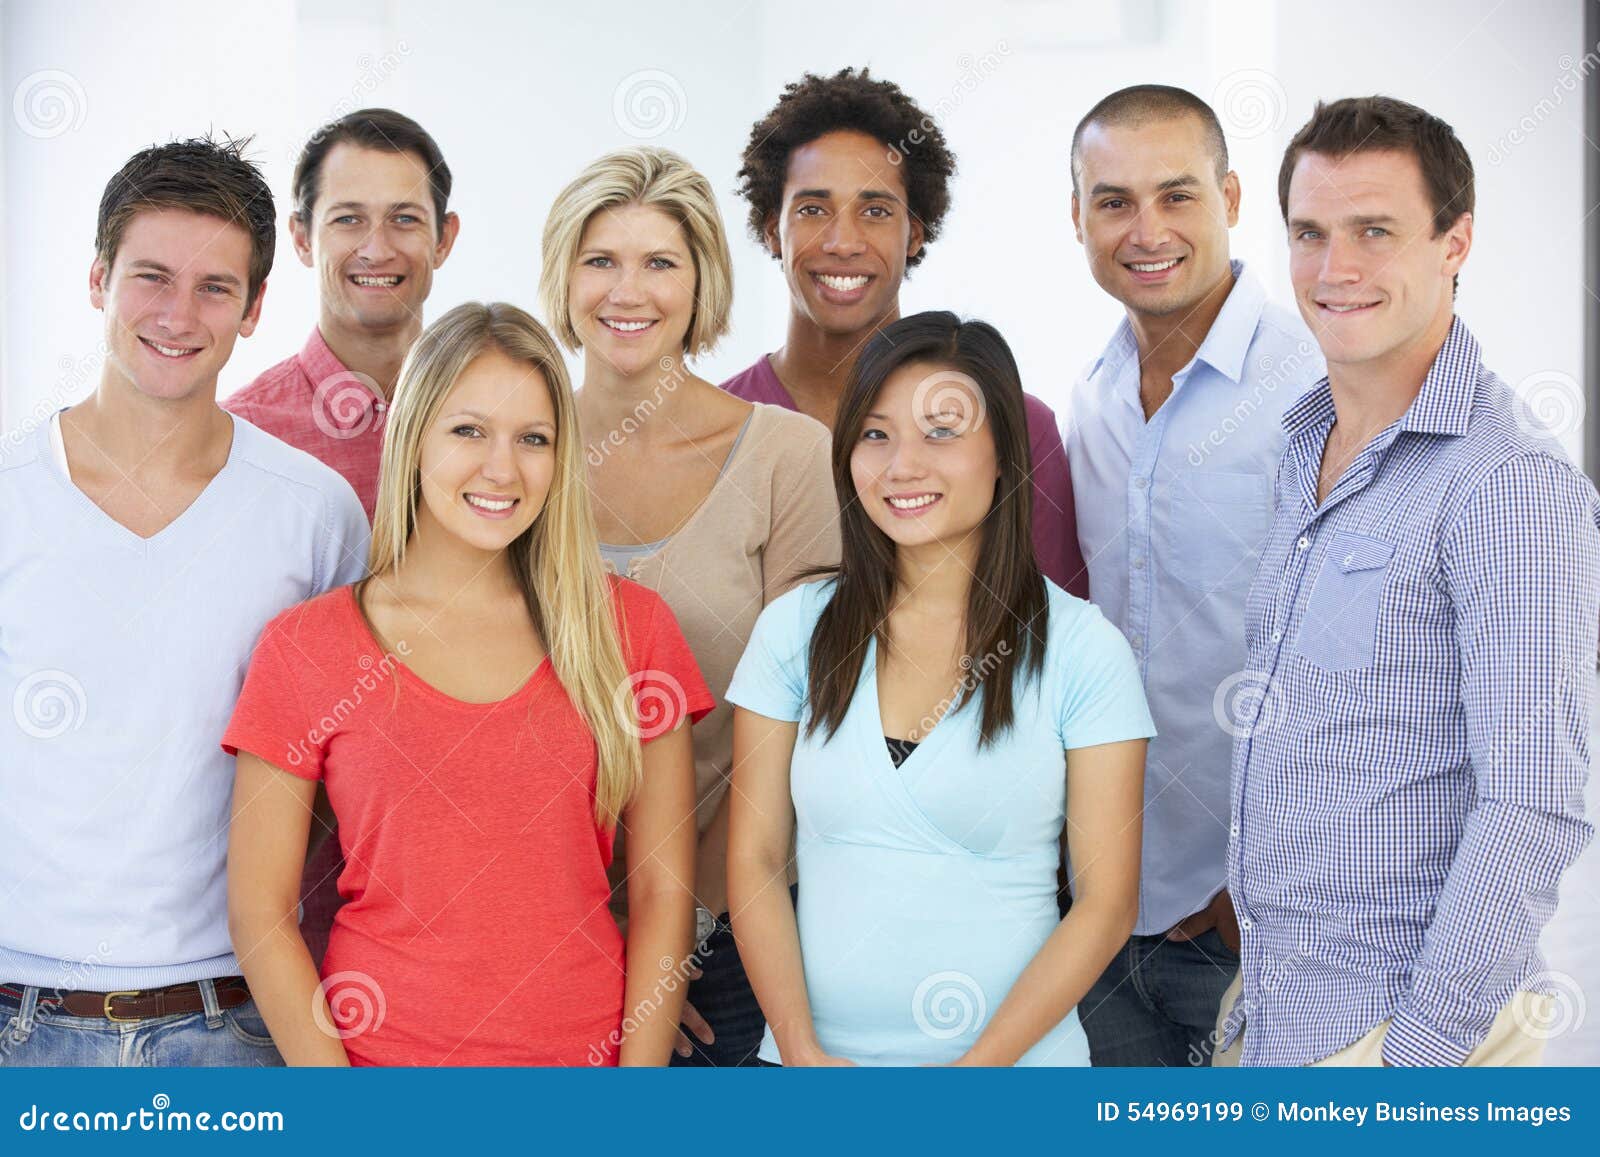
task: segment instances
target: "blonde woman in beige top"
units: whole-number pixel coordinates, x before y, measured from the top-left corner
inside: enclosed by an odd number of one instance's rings
[[[722,698],[761,609],[795,583],[806,568],[836,562],[840,552],[828,430],[802,414],[737,399],[690,372],[685,362],[706,352],[727,331],[732,292],[731,258],[710,183],[681,157],[662,149],[640,147],[609,154],[590,165],[558,196],[544,228],[541,299],[554,334],[585,357],[577,410],[587,449],[589,488],[603,556],[612,570],[659,592],[670,605],[718,704],[694,729],[698,825],[696,954],[685,967],[692,981],[674,1064],[729,1065],[753,1063],[764,1025],[728,927],[725,870],[733,710]],[[682,693],[665,681],[647,692],[675,698]]]

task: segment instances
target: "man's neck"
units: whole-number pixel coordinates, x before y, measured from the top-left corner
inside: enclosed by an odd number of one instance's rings
[[[1142,313],[1131,309],[1126,312],[1137,344],[1142,379],[1165,381],[1170,389],[1171,378],[1192,360],[1209,333],[1233,288],[1236,280],[1230,266],[1198,302],[1189,308],[1158,315]]]
[[[840,334],[823,331],[807,318],[791,311],[785,345],[771,357],[773,369],[804,412],[827,414],[829,426],[857,357],[873,335],[899,317],[898,302],[895,307],[864,330]]]
[[[1328,363],[1330,391],[1336,412],[1336,424],[1363,444],[1404,414],[1415,401],[1450,331],[1454,311],[1441,312],[1427,328],[1380,357],[1357,363]]]
[[[95,393],[63,414],[63,426],[75,436],[64,437],[71,469],[128,476],[188,475],[214,473],[226,459],[233,435],[232,420],[215,403],[215,382],[210,390],[199,390],[180,400],[154,399],[140,393],[134,385],[108,366]]]
[[[377,331],[344,326],[324,312],[319,322],[319,331],[328,348],[347,370],[371,378],[386,399],[392,398],[398,375],[406,354],[422,330],[421,321],[413,319],[401,327]]]

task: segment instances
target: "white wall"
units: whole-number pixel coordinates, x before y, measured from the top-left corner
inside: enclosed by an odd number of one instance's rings
[[[0,93],[9,101],[0,136],[0,412],[8,429],[88,392],[98,376],[100,320],[85,296],[95,210],[104,181],[137,147],[209,129],[256,134],[257,152],[285,211],[294,155],[312,128],[358,106],[387,104],[418,117],[439,140],[456,177],[462,240],[436,282],[429,317],[465,298],[503,298],[534,308],[539,234],[553,195],[585,162],[650,130],[652,108],[662,130],[646,139],[687,154],[721,192],[736,259],[734,334],[700,369],[715,381],[782,342],[786,295],[776,267],[746,238],[733,175],[751,124],[798,73],[868,63],[938,113],[961,164],[945,234],[906,288],[906,308],[950,307],[995,321],[1016,347],[1028,388],[1059,405],[1077,369],[1096,352],[1119,314],[1091,281],[1068,221],[1067,147],[1075,121],[1099,95],[1139,80],[1179,84],[1212,101],[1222,115],[1245,194],[1234,247],[1286,299],[1286,262],[1276,200],[1277,158],[1317,98],[1381,91],[1420,103],[1455,124],[1478,165],[1478,234],[1459,304],[1502,376],[1542,387],[1555,415],[1574,413],[1567,384],[1582,380],[1583,113],[1574,80],[1585,51],[1579,0],[1349,0],[1317,4],[1267,0],[995,0],[991,2],[818,0],[801,7],[685,0],[670,4],[633,0],[535,9],[471,0],[442,7],[417,0],[260,1],[243,7],[168,0],[159,9],[110,1],[0,0]],[[282,240],[260,330],[238,346],[220,391],[224,395],[301,345],[315,317],[314,282]],[[1552,942],[1553,960],[1600,992],[1600,851],[1573,878]],[[1557,1041],[1557,1056],[1600,1058],[1600,1015],[1586,1032]],[[1581,432],[1569,421],[1564,437],[1576,456]]]

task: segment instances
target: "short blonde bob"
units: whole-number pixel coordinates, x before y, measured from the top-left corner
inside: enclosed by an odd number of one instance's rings
[[[684,340],[683,352],[691,358],[707,353],[728,330],[733,288],[731,257],[722,221],[710,182],[678,154],[656,147],[634,147],[607,154],[586,167],[558,196],[547,218],[542,239],[541,302],[552,332],[567,348],[576,351],[582,346],[571,320],[569,305],[570,275],[575,266],[586,225],[596,212],[636,204],[659,208],[680,222],[695,268],[694,312]]]

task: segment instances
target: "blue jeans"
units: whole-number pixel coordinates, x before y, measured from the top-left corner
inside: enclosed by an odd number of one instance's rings
[[[50,1005],[39,1005],[40,988],[10,985],[23,991],[22,999],[0,992],[0,1066],[63,1067],[155,1067],[280,1066],[284,1064],[253,1001],[225,1011],[218,1006],[213,981],[199,981],[206,1007],[202,1011],[127,1022],[71,1016]]]
[[[1088,1039],[1093,1066],[1209,1066],[1215,1046],[1214,1036],[1221,998],[1239,969],[1239,958],[1213,929],[1189,941],[1168,941],[1163,935],[1131,937],[1079,1004],[1079,1016]]]

